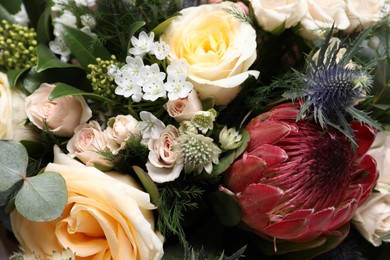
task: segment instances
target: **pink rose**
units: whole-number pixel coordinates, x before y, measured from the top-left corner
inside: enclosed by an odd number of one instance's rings
[[[171,181],[179,177],[180,173],[183,168],[183,164],[178,162],[178,157],[175,151],[173,151],[174,141],[178,136],[179,134],[178,130],[172,125],[168,125],[162,132],[159,139],[150,139],[148,145],[149,151],[148,162],[146,163],[146,167],[150,176],[154,182],[161,183]]]
[[[175,119],[176,121],[180,123],[180,122],[188,120],[188,121],[192,119],[193,115],[197,112],[202,110],[202,105],[200,101],[196,92],[192,90],[187,98],[169,101],[167,102],[165,107],[169,115]]]
[[[76,127],[87,122],[92,116],[92,112],[83,97],[79,96],[68,96],[59,98],[51,102],[48,98],[55,85],[51,85],[43,82],[39,88],[26,98],[26,113],[29,120],[40,129],[44,128],[45,124],[55,134],[59,136],[68,137],[72,136]]]
[[[139,123],[135,118],[130,115],[118,115],[114,118],[110,119],[109,124],[110,125],[112,119],[112,126],[107,127],[104,132],[107,137],[109,143],[108,145],[111,151],[116,152],[124,148],[126,143],[131,137],[140,136],[140,132]]]
[[[107,145],[107,141],[106,137],[101,129],[100,125],[95,121],[91,121],[79,126],[75,129],[73,137],[69,141],[67,145],[67,149],[69,154],[72,158],[77,157],[81,161],[88,166],[94,166],[102,170],[108,169],[112,167],[111,163],[104,158],[99,152],[108,150]]]

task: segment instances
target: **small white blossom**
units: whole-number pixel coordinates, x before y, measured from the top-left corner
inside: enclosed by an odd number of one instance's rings
[[[224,126],[219,135],[219,139],[221,146],[222,149],[226,150],[230,150],[238,148],[242,143],[242,135],[234,128],[229,128],[228,130],[227,126]]]
[[[139,38],[134,37],[134,35],[131,39],[131,42],[133,47],[129,49],[129,53],[136,56],[139,56],[144,54],[150,52],[154,45],[154,34],[152,31],[149,36],[143,31],[139,34]]]
[[[164,72],[160,72],[160,69],[156,62],[150,66],[148,65],[147,65],[140,68],[139,75],[139,84],[142,85],[146,85],[150,83],[156,83],[158,82],[163,83],[164,80],[166,75],[165,74]]]
[[[70,49],[66,46],[64,42],[60,37],[56,37],[54,40],[49,42],[49,47],[52,52],[61,56],[61,61],[66,62],[69,60],[69,56],[71,53]]]
[[[163,82],[159,81],[154,81],[156,82],[150,81],[144,83],[143,88],[144,94],[143,98],[146,100],[154,101],[160,97],[164,97],[166,96],[166,92],[164,87]]]
[[[181,77],[168,77],[167,81],[164,85],[165,89],[168,93],[168,96],[169,100],[176,100],[182,98],[186,98],[193,89],[193,87],[192,83],[185,81],[185,78]]]
[[[140,126],[142,137],[145,139],[150,138],[157,139],[159,138],[161,133],[165,128],[165,124],[161,121],[151,113],[146,111],[141,111],[140,113],[140,117],[142,121],[140,122]]]
[[[55,12],[57,11],[61,11],[66,7],[64,6],[69,4],[69,0],[52,0],[53,4],[54,4],[51,8],[51,10]]]
[[[54,22],[56,22],[64,24],[68,26],[76,28],[77,26],[77,19],[75,15],[69,11],[67,10],[65,10],[61,16],[54,18]]]
[[[120,68],[113,64],[108,67],[108,69],[107,74],[112,77],[114,77],[112,78],[118,77],[122,75],[122,73],[120,69]]]
[[[122,76],[115,77],[115,81],[118,86],[115,90],[115,94],[123,96],[127,98],[128,97],[132,97],[133,99],[135,102],[139,102],[140,101],[136,101],[140,95],[142,98],[142,91],[141,87],[137,82],[137,77],[125,75],[120,75]],[[133,98],[133,94],[134,95],[136,96]],[[135,101],[134,98],[136,99]]]
[[[181,58],[179,59],[172,59],[171,63],[170,64],[167,68],[167,71],[168,77],[182,77],[186,78],[188,74],[188,64],[186,60],[187,59]]]
[[[94,17],[93,17],[89,14],[84,14],[86,15],[81,15],[80,17],[81,23],[83,26],[88,27],[92,29],[94,29],[96,25],[96,21]]]
[[[16,23],[23,26],[28,26],[29,20],[29,18],[24,5],[22,2],[20,11],[13,15],[13,19],[14,18]]]
[[[96,4],[96,0],[74,0],[74,2],[75,2],[77,6],[81,6],[90,7],[94,6]]]
[[[80,29],[82,32],[83,32],[96,39],[97,37],[97,35],[91,31],[91,28],[87,26],[85,26]]]
[[[130,56],[127,56],[126,59],[126,65],[123,66],[121,70],[124,72],[122,73],[127,73],[130,75],[134,76],[138,76],[140,72],[141,68],[145,67],[144,66],[143,60],[138,56],[134,58]]]
[[[170,49],[169,45],[164,42],[165,41],[161,41],[159,42],[155,42],[150,52],[159,60],[163,60],[168,56]]]

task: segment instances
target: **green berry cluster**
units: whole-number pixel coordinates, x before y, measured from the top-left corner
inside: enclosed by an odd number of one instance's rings
[[[90,72],[87,76],[91,83],[94,93],[98,94],[112,100],[116,100],[121,97],[115,94],[115,89],[117,86],[114,81],[112,77],[108,75],[108,70],[112,64],[119,67],[119,63],[114,55],[112,55],[110,60],[103,60],[100,58],[96,58],[96,64],[89,64],[88,67]]]
[[[8,70],[17,69],[29,68],[35,65],[37,61],[36,51],[36,47],[38,43],[36,39],[37,36],[35,30],[32,28],[25,27],[17,24],[11,24],[5,20],[2,20],[0,26],[0,67],[3,67]]]

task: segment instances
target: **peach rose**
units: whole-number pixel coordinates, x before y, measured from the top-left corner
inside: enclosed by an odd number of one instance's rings
[[[189,71],[188,79],[193,85],[199,96],[202,100],[209,97],[214,97],[217,105],[225,105],[232,101],[240,91],[240,85],[251,75],[258,77],[259,71],[248,70],[256,59],[256,33],[249,23],[244,22],[238,19],[226,10],[240,7],[230,2],[223,2],[218,4],[208,4],[186,8],[181,11],[181,15],[176,17],[170,24],[161,37],[170,47],[169,60],[184,58],[187,60]]]
[[[1,72],[0,73],[0,139],[15,140],[19,141],[22,140],[31,140],[35,139],[35,137],[32,129],[25,125],[27,118],[25,110],[25,99],[26,97],[23,92],[16,88],[11,88],[8,81],[7,75]]]
[[[199,99],[196,92],[195,91],[191,91],[187,98],[179,99],[178,100],[168,101],[165,106],[166,109],[169,115],[174,118],[177,122],[188,121],[192,119],[193,115],[197,112],[202,110],[202,104]]]
[[[180,173],[183,168],[183,164],[180,162],[178,162],[178,157],[175,151],[172,150],[174,145],[174,140],[178,137],[179,133],[177,129],[173,125],[168,125],[162,132],[159,139],[150,139],[148,145],[149,151],[148,162],[146,163],[146,167],[149,175],[154,182],[161,183],[171,181],[179,177]]]
[[[73,137],[69,141],[67,145],[68,155],[73,158],[76,157],[81,161],[88,166],[94,166],[106,170],[112,167],[112,164],[103,157],[99,152],[103,151],[107,151],[107,141],[106,137],[101,129],[100,125],[95,121],[91,121],[79,126],[75,129]]]
[[[76,259],[112,259],[116,260],[129,259],[161,259],[163,254],[163,244],[161,235],[155,230],[152,210],[156,208],[150,201],[149,194],[142,191],[130,176],[117,173],[105,174],[93,167],[88,167],[70,158],[55,148],[55,162],[47,165],[45,172],[56,172],[62,175],[66,182],[68,193],[68,202],[62,214],[58,219],[48,222],[31,222],[14,210],[11,214],[12,228],[16,237],[27,256],[39,256],[43,259],[51,259],[53,251],[60,252],[66,247],[76,254]]]
[[[385,4],[385,0],[347,0],[347,14],[350,22],[350,26],[345,30],[346,33],[350,33],[364,29],[378,22],[383,16],[383,9]]]
[[[328,1],[318,0],[307,0],[308,6],[308,11],[301,21],[302,30],[300,30],[301,35],[305,38],[309,40],[314,40],[318,39],[323,38],[329,29],[334,25],[335,29],[344,30],[350,26],[350,22],[346,13],[346,5],[345,1],[333,0]]]
[[[378,133],[377,133],[376,137],[368,153],[370,155],[374,158],[377,163],[377,168],[379,172],[379,177],[378,182],[390,185],[390,131],[383,131]]]
[[[108,146],[113,153],[117,152],[125,147],[126,142],[132,137],[140,136],[140,132],[139,123],[133,116],[129,115],[117,115],[116,117],[109,120],[109,126],[103,131],[106,136],[108,141]]]
[[[55,134],[59,136],[68,137],[72,136],[75,128],[80,125],[88,121],[92,116],[92,112],[91,110],[82,96],[67,96],[59,98],[51,102],[48,98],[55,85],[51,85],[43,82],[39,88],[26,98],[26,112],[29,119],[34,125],[41,129],[47,124],[48,128]]]

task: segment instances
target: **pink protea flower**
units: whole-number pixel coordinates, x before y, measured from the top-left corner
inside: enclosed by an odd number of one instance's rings
[[[373,142],[375,135],[374,129],[366,125],[355,122],[351,125],[356,138],[357,147],[353,147],[349,139],[340,132],[335,130],[326,132],[314,122],[304,120],[296,121],[299,106],[291,103],[281,105],[253,119],[245,128],[250,134],[250,141],[246,150],[240,159],[236,161],[224,175],[225,184],[229,190],[233,192],[242,210],[242,219],[249,227],[262,236],[273,240],[276,251],[279,242],[291,241],[300,243],[317,240],[312,246],[319,246],[326,242],[326,235],[339,235],[344,238],[350,227],[342,229],[345,234],[340,234],[340,229],[335,232],[336,229],[348,224],[358,206],[367,198],[376,182],[378,176],[374,159],[365,153]]]

